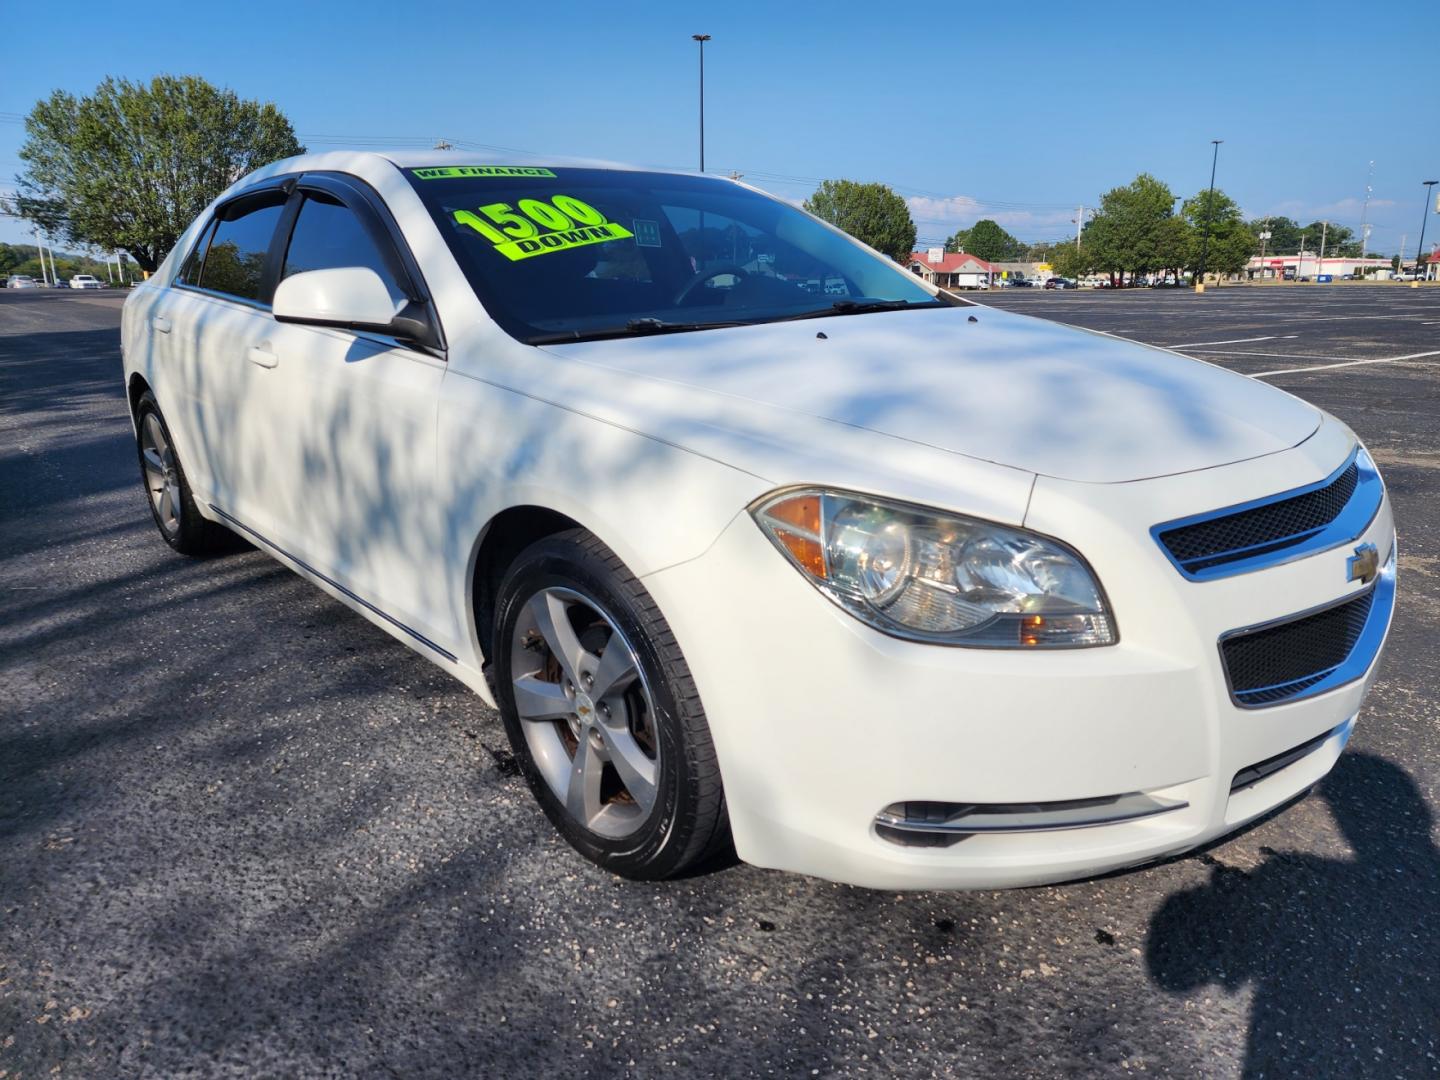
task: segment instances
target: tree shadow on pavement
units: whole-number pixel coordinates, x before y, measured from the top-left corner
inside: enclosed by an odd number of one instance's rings
[[[1350,861],[1262,848],[1268,859],[1254,872],[1215,864],[1208,884],[1171,896],[1151,920],[1146,959],[1150,975],[1164,990],[1185,994],[1216,983],[1229,992],[1253,984],[1254,998],[1243,1076],[1435,1077],[1440,1071],[1433,1040],[1440,1017],[1440,942],[1432,927],[1440,888],[1440,852],[1431,842],[1431,816],[1413,780],[1397,765],[1367,753],[1348,754],[1319,790],[1354,855]]]

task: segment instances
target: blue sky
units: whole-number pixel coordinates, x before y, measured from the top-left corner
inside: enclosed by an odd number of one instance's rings
[[[158,73],[193,73],[282,107],[312,149],[336,147],[356,137],[422,146],[442,137],[553,155],[583,155],[686,168],[696,164],[696,32],[706,32],[706,164],[798,201],[824,176],[885,181],[910,200],[922,240],[937,241],[980,217],[993,217],[1026,241],[1073,234],[1075,209],[1145,169],[1188,196],[1208,182],[1211,138],[1223,138],[1217,183],[1253,215],[1283,213],[1304,221],[1326,217],[1357,227],[1373,159],[1372,247],[1387,253],[1416,243],[1423,198],[1420,180],[1440,177],[1440,25],[1432,4],[1062,4],[1026,1],[988,6],[860,3],[568,4],[246,2],[229,4],[143,2],[85,5],[83,15],[53,5],[8,3],[4,15],[6,74],[0,82],[0,192],[20,169],[21,115],[55,87],[87,93],[108,73],[142,80]],[[0,218],[0,240],[22,240],[23,227]]]

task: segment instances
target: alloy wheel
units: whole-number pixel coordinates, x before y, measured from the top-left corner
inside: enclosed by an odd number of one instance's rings
[[[510,668],[515,705],[533,762],[570,817],[590,831],[615,840],[635,832],[647,820],[657,798],[660,757],[653,698],[636,653],[611,616],[593,600],[570,588],[550,587],[533,594],[520,613],[512,636]]]
[[[181,494],[178,464],[157,414],[152,411],[146,413],[141,425],[141,454],[147,488],[157,520],[167,536],[175,536],[180,530]]]

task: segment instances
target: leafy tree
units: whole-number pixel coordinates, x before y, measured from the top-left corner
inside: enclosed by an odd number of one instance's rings
[[[1173,214],[1174,198],[1167,185],[1148,174],[1141,173],[1127,186],[1114,188],[1102,196],[1099,211],[1085,226],[1082,235],[1082,247],[1088,248],[1095,267],[1119,275],[1122,281],[1127,270],[1133,275],[1179,266],[1182,261],[1184,227]]]
[[[1018,259],[1024,252],[1026,246],[991,219],[980,219],[968,230],[963,230],[952,236],[947,246],[951,251],[964,251],[981,259],[992,262]]]
[[[27,168],[19,179],[23,214],[74,242],[129,252],[142,269],[154,271],[196,215],[236,179],[271,161],[303,152],[286,117],[272,104],[247,101],[196,76],[158,76],[147,85],[108,77],[89,98],[58,91],[36,104],[26,119],[26,140],[19,153]]]
[[[846,180],[825,180],[811,197],[804,202],[804,209],[843,230],[862,242],[898,261],[905,261],[913,251],[917,235],[916,228],[905,201],[886,185],[878,183],[862,183]]]
[[[1314,221],[1303,228],[1306,238],[1306,247],[1318,253],[1323,238],[1326,257],[1359,257],[1361,246],[1352,228],[1332,222],[1327,223],[1320,221]]]
[[[1259,250],[1259,242],[1254,233],[1244,224],[1238,204],[1221,190],[1211,193],[1208,189],[1185,201],[1181,214],[1189,226],[1186,266],[1198,274],[1202,257],[1206,273],[1231,274],[1240,272]],[[1208,219],[1208,244],[1205,238]]]
[[[1061,247],[1074,242],[1070,240],[1063,240],[1059,241],[1039,241],[1023,245],[1019,258],[1025,261],[1041,263],[1050,262]]]
[[[1057,275],[1072,279],[1083,278],[1095,269],[1094,258],[1090,252],[1080,244],[1072,243],[1055,245],[1048,260]]]
[[[1262,231],[1270,231],[1272,235],[1265,245],[1267,254],[1294,254],[1299,252],[1302,231],[1300,226],[1290,218],[1282,216],[1254,219],[1249,224],[1251,230],[1257,234]]]

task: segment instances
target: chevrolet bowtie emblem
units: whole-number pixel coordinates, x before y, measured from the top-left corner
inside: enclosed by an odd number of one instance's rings
[[[1356,547],[1354,555],[1347,559],[1347,581],[1358,581],[1368,584],[1377,576],[1380,564],[1378,550],[1374,544],[1366,543]]]

